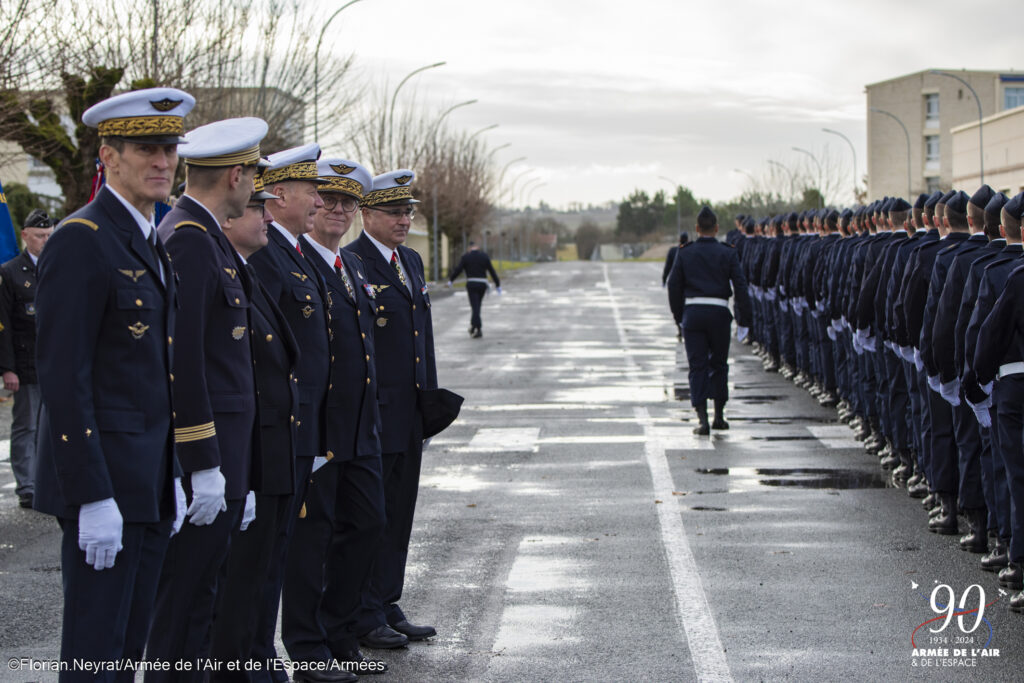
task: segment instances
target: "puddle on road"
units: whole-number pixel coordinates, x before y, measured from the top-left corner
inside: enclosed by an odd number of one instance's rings
[[[853,489],[886,488],[888,485],[883,477],[877,473],[846,469],[822,468],[696,468],[698,474],[735,477],[740,484],[738,488],[729,490],[750,490],[749,485],[753,479],[760,486],[801,488],[810,489],[833,489],[846,490]]]

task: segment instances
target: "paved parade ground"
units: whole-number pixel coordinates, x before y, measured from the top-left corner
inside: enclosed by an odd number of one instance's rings
[[[389,681],[792,680],[1019,680],[1024,660],[1024,616],[1011,613],[994,577],[977,569],[979,556],[960,551],[955,537],[929,534],[921,503],[888,486],[876,463],[829,410],[776,374],[766,374],[749,347],[733,342],[728,431],[694,437],[682,344],[678,344],[659,277],[662,263],[543,263],[508,275],[502,296],[484,300],[482,340],[467,335],[469,309],[463,292],[435,295],[433,306],[439,382],[467,398],[460,419],[426,448],[403,607],[412,622],[436,625],[438,637],[397,651],[365,651],[389,662]],[[61,606],[57,527],[53,519],[18,508],[7,463],[0,467],[0,649],[3,681],[49,681],[56,676],[5,665],[8,659],[52,659],[58,655]],[[949,600],[968,614],[945,621]]]

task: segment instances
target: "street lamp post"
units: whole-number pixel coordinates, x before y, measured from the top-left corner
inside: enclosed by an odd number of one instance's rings
[[[542,177],[536,177],[532,178],[523,185],[520,190],[520,201],[524,208],[524,209],[528,207],[526,201],[529,195],[527,193],[527,188],[531,186],[533,183],[542,181]]]
[[[319,63],[318,55],[326,30],[335,17],[348,7],[362,1],[360,0],[351,0],[332,13],[322,26],[314,51],[314,138],[318,140],[318,107]]]
[[[440,276],[440,236],[438,220],[437,191],[437,168],[434,169],[435,176],[432,180],[432,223],[433,245],[431,265],[432,280],[436,282]],[[432,144],[435,158],[437,153],[436,142],[437,134],[443,119],[456,109],[476,103],[479,100],[473,99],[450,106],[438,117],[434,125],[432,137]]]
[[[795,172],[788,167],[777,161],[773,160],[768,160],[767,163],[776,167],[784,171],[789,179],[790,202],[792,200],[796,190],[796,181]]]
[[[853,184],[854,196],[855,203],[857,199],[857,191],[859,182],[858,180],[857,171],[856,152],[852,141],[845,135],[840,132],[826,128],[822,128],[822,131],[828,133],[836,135],[845,140],[850,147],[853,155],[853,170],[854,182]]]
[[[393,120],[394,112],[399,92],[406,82],[418,74],[430,69],[441,67],[446,64],[445,60],[435,63],[423,66],[413,70],[404,77],[398,84],[393,92],[389,108],[387,120],[387,151],[389,159],[389,163],[393,159],[392,148]]]
[[[470,142],[482,133],[499,127],[499,124],[493,124],[479,129],[469,136],[468,141]]]
[[[804,148],[794,147],[792,149],[807,155],[813,160],[818,170],[818,181],[817,181],[821,207],[824,207],[824,193],[822,185],[822,166],[814,154]]]
[[[911,149],[909,132],[901,119],[891,112],[877,108],[871,106],[870,111],[888,116],[896,121],[904,131],[906,142],[907,170],[907,198],[911,198]]]
[[[680,191],[680,185],[673,180],[665,176],[659,176],[659,179],[664,180],[672,184],[677,193],[675,198],[677,225],[677,235],[682,232],[681,216]]]
[[[972,86],[964,79],[952,73],[938,70],[930,70],[929,74],[939,75],[955,79],[968,88],[975,100],[978,110],[979,150],[979,159],[980,181],[984,185],[984,165],[983,128],[982,124],[983,114],[979,96]]]

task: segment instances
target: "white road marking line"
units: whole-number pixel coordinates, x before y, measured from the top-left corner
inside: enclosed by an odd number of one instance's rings
[[[645,446],[645,456],[652,478],[655,498],[665,502],[656,506],[661,532],[662,542],[668,561],[676,599],[676,608],[698,681],[733,681],[716,625],[703,589],[697,566],[688,542],[680,507],[672,493],[675,489],[668,465],[662,440],[653,436],[653,422],[646,407],[634,407],[634,414],[647,435],[651,435]],[[602,264],[604,280],[621,346],[627,351],[627,376],[636,381],[639,368],[629,351],[628,341],[610,281],[607,264]]]
[[[0,462],[4,462],[9,460],[10,456],[10,439],[4,439],[0,441]]]
[[[15,489],[17,485],[17,482],[11,482],[7,484],[6,484],[1,487],[5,490],[8,490]]]
[[[532,427],[526,428],[480,428],[467,445],[469,449],[497,452],[502,451],[536,451],[540,428]]]

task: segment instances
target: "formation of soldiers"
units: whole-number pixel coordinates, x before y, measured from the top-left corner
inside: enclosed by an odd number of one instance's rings
[[[374,175],[356,161],[321,157],[316,142],[263,157],[259,148],[268,124],[253,117],[214,122],[185,133],[184,119],[196,101],[176,88],[156,88],[117,95],[86,110],[81,120],[98,131],[106,182],[91,202],[59,223],[44,250],[22,264],[39,278],[31,313],[38,333],[36,365],[41,404],[32,506],[61,523],[64,601],[60,680],[132,680],[140,661],[147,681],[173,680],[346,681],[388,669],[384,661],[365,657],[359,647],[396,648],[436,635],[434,627],[410,623],[400,606],[424,441],[453,420],[461,400],[437,387],[429,294],[420,255],[403,245],[415,212],[410,169]],[[158,225],[154,223],[155,205],[168,199],[179,158],[185,160],[185,191]],[[339,248],[359,209],[364,231],[352,244]],[[292,664],[287,667],[274,649],[280,604],[281,635]]]
[[[938,534],[958,535],[961,549],[981,555],[980,569],[997,573],[998,584],[1015,590],[1009,608],[1024,612],[1024,450],[1021,443],[1024,412],[1024,276],[1021,240],[1024,192],[1011,198],[984,185],[971,196],[960,190],[919,196],[913,205],[903,198],[887,198],[853,209],[808,211],[758,219],[741,216],[726,239],[738,249],[753,306],[751,340],[767,371],[777,371],[838,412],[891,477],[893,484],[921,501],[928,512],[927,529]]]

